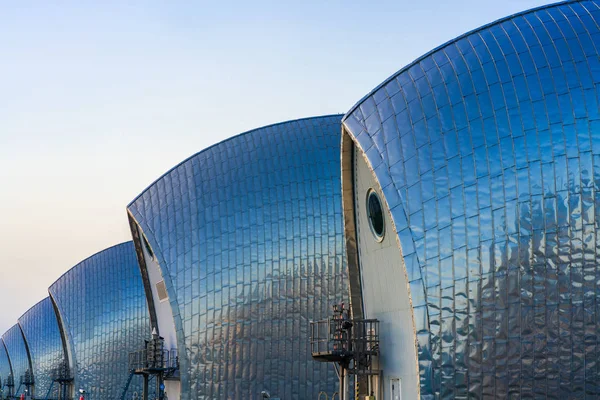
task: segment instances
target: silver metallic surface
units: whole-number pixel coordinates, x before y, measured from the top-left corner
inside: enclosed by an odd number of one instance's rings
[[[52,382],[65,358],[63,344],[55,312],[51,300],[47,297],[35,305],[31,308],[19,318],[19,324],[21,328],[28,347],[31,359],[32,369],[35,381],[35,387],[34,394],[36,398],[45,398],[46,394],[49,394],[49,398],[56,398],[58,394],[58,385]],[[52,392],[48,392],[52,386]]]
[[[69,361],[75,392],[83,388],[86,392],[86,400],[119,399],[129,375],[128,364],[129,353],[144,347],[144,340],[150,338],[150,326],[148,312],[140,274],[132,241],[108,248],[93,255],[72,268],[50,286],[49,292],[58,309],[62,330],[65,334]],[[135,391],[141,394],[141,377],[135,376],[132,381],[127,399],[131,399]]]
[[[334,393],[337,380],[332,366],[312,361],[309,351],[309,320],[317,320],[328,316],[332,304],[346,300],[347,287],[340,190],[340,115],[286,122],[254,130],[217,144],[191,157],[160,178],[129,205],[135,235],[136,223],[146,237],[160,265],[175,316],[181,367],[182,399],[255,399],[265,390],[282,399],[313,399],[322,390]]]
[[[10,329],[1,336],[6,346],[7,353],[11,364],[15,387],[13,393],[16,397],[25,392],[26,387],[20,383],[25,374],[28,369],[31,370],[31,365],[27,347],[20,326],[17,324],[12,326]]]
[[[344,116],[343,127],[366,156],[389,205],[407,267],[417,332],[421,395],[423,399],[486,398],[523,398],[580,399],[600,397],[598,289],[600,178],[600,116],[598,104],[600,77],[600,5],[594,1],[569,1],[512,16],[469,33],[434,50],[394,75]],[[344,212],[353,211],[349,193],[344,185]],[[356,242],[348,236],[348,255],[356,254]],[[343,158],[343,168],[349,169],[347,153]]]
[[[0,384],[1,382],[0,389],[0,393],[4,395],[4,394],[8,393],[8,388],[6,387],[7,379],[12,372],[10,363],[4,342],[0,337]]]

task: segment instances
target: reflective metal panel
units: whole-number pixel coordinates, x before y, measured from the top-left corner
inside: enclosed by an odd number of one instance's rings
[[[0,338],[0,394],[4,395],[8,394],[7,379],[12,372],[11,366],[3,339]]]
[[[87,392],[85,400],[119,399],[128,378],[128,353],[143,348],[145,339],[150,337],[150,326],[144,291],[136,258],[133,243],[128,242],[104,250],[79,263],[60,278],[49,288],[50,294],[56,304],[67,340],[71,372],[73,376],[75,390],[83,389]],[[134,391],[141,393],[141,378],[134,377],[127,398],[131,398]]]
[[[162,270],[175,317],[181,366],[182,399],[255,399],[265,389],[274,397],[286,399],[316,399],[320,390],[335,392],[337,380],[332,366],[312,362],[309,350],[309,321],[324,318],[330,311],[331,305],[347,298],[346,264],[344,255],[340,184],[340,115],[286,122],[254,130],[225,141],[192,156],[159,179],[129,205],[130,215],[145,235]]]
[[[600,25],[600,3],[593,1],[569,1],[519,14],[486,26],[443,45],[397,73],[360,102],[344,117],[343,125],[366,156],[383,190],[396,226],[409,274],[418,338],[421,394],[424,399],[481,398],[590,398],[600,396],[597,337],[600,330],[598,307],[598,221],[600,178],[600,118],[598,104]]]
[[[58,395],[58,385],[53,384],[53,379],[57,376],[60,367],[65,359],[64,349],[55,312],[50,298],[45,298],[30,309],[19,318],[19,324],[22,330],[28,346],[35,380],[35,396],[38,398],[44,398],[48,393],[52,399]],[[52,388],[51,392],[48,391]]]
[[[15,387],[13,392],[16,397],[25,392],[25,386],[20,383],[25,377],[25,372],[31,368],[28,352],[21,329],[18,324],[11,327],[8,331],[3,334],[2,338],[5,344],[12,368]]]

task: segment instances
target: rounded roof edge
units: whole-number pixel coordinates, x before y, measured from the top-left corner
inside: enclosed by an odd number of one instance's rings
[[[342,122],[346,120],[356,109],[370,97],[374,95],[381,88],[401,74],[427,57],[440,50],[466,37],[495,25],[500,24],[511,19],[545,9],[552,8],[562,5],[572,3],[580,3],[584,0],[565,0],[532,8],[509,15],[493,21],[466,32],[452,39],[445,42],[420,56],[391,75],[364,96],[350,108],[342,118]]]
[[[243,132],[222,140],[211,145],[193,154],[181,161],[154,180],[131,201],[127,206],[128,209],[153,186],[163,178],[176,169],[198,155],[213,148],[240,137],[260,130],[301,121],[322,119],[336,117],[340,118],[339,122],[341,123],[344,114],[327,114],[325,115],[306,117],[274,123],[259,127]]]
[[[59,277],[48,287],[48,291],[59,281],[65,276],[72,271],[78,268],[82,264],[88,260],[100,254],[115,248],[129,244],[133,244],[132,239],[127,241],[123,242],[110,246],[91,255],[80,261],[72,267],[66,271]],[[52,296],[47,296],[50,297]]]
[[[21,330],[19,323],[17,322],[9,327],[2,335],[2,339],[6,342],[5,337],[7,333],[16,328],[19,328],[17,329]]]
[[[49,295],[48,295],[36,303],[23,313],[17,320],[19,324],[21,323],[21,319],[27,314],[38,306],[45,301],[50,299]]]

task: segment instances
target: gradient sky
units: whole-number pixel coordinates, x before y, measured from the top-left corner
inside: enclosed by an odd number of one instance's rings
[[[47,295],[47,287],[72,266],[93,253],[130,238],[125,207],[143,189],[178,162],[212,144],[243,131],[276,122],[310,116],[344,112],[387,77],[417,57],[457,35],[504,16],[549,2],[529,0],[329,1],[238,1],[220,2],[188,1],[23,1],[4,3],[0,11],[0,126],[0,334],[9,328],[28,308]]]

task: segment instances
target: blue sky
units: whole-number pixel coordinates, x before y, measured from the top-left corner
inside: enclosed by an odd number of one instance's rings
[[[181,160],[214,143],[241,132],[275,122],[323,114],[346,112],[352,105],[390,75],[420,55],[458,35],[499,18],[548,2],[528,0],[382,1],[255,1],[249,2],[159,1],[52,1],[22,1],[3,4],[0,13],[0,124],[0,305],[0,335],[24,312],[47,294],[47,287],[75,263],[109,246],[130,239],[125,206],[151,182]]]

